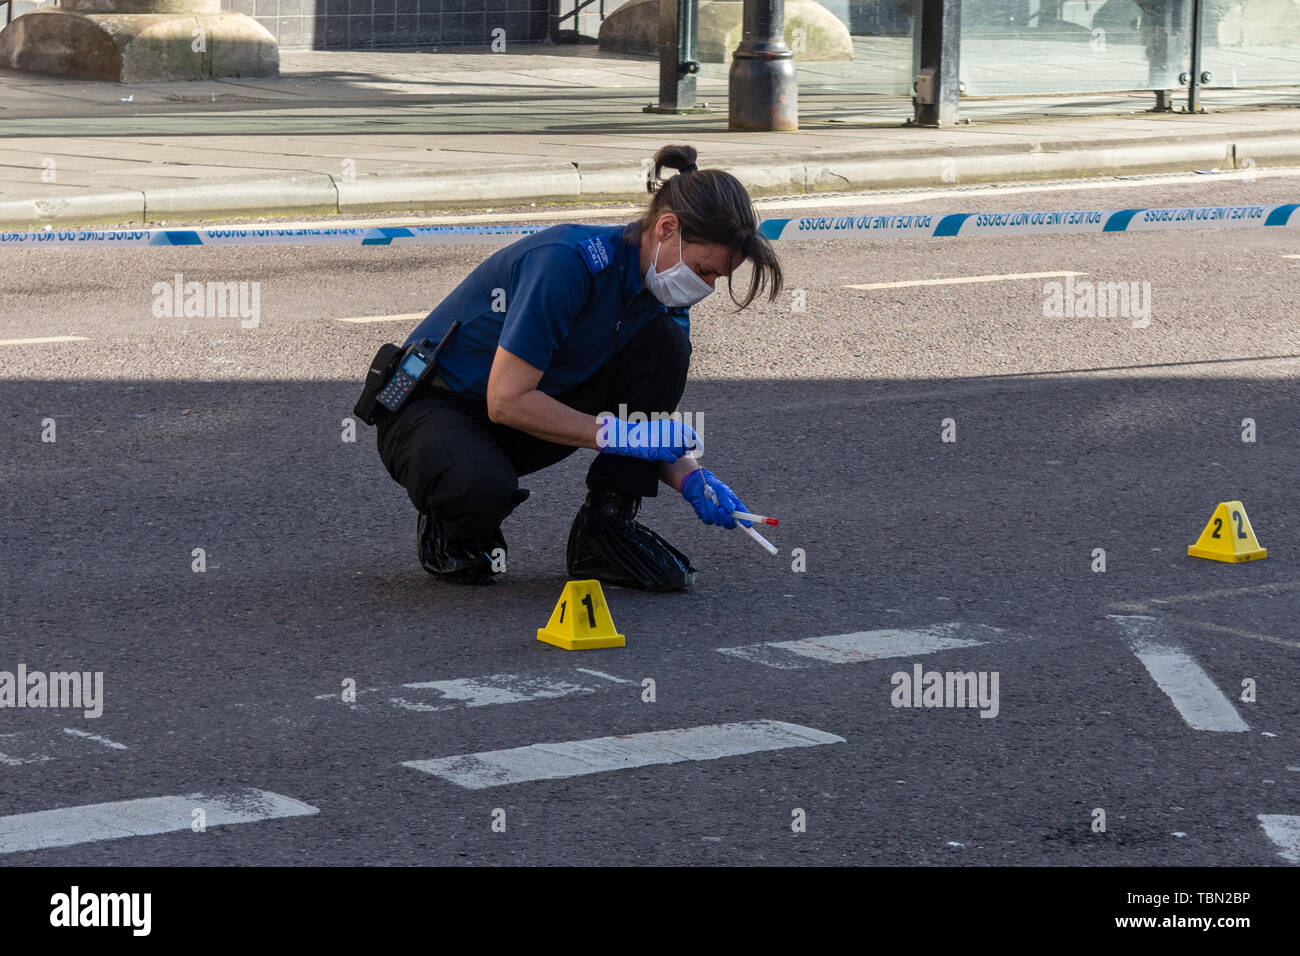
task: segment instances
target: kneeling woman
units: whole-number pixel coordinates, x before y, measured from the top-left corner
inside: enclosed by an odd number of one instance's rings
[[[688,309],[747,260],[754,268],[742,309],[767,287],[773,300],[782,289],[782,267],[760,228],[750,197],[736,178],[720,169],[697,169],[692,146],[665,146],[655,155],[648,210],[639,221],[623,226],[556,225],[523,238],[487,257],[406,339],[439,341],[455,320],[461,321],[441,353],[437,375],[395,413],[378,419],[378,449],[385,466],[418,509],[419,558],[427,571],[445,580],[487,584],[495,578],[494,551],[506,548],[500,522],[528,497],[518,478],[556,463],[579,448],[599,449],[586,478],[588,494],[571,527],[566,558],[570,576],[654,590],[683,589],[697,573],[690,560],[661,537],[634,520],[643,497],[655,495],[660,480],[682,494],[705,523],[734,528],[731,512],[745,510],[737,497],[688,453],[697,438],[686,424],[663,416],[676,411],[684,390],[691,352]],[[664,167],[680,171],[666,181],[659,176]],[[600,414],[628,408],[627,419]]]

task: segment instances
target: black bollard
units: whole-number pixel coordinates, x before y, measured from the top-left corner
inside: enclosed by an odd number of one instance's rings
[[[798,129],[797,80],[793,56],[784,39],[784,0],[744,0],[743,40],[734,52],[729,78],[729,129],[739,131],[793,131]]]

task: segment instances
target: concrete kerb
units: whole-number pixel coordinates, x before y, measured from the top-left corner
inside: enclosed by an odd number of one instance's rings
[[[357,177],[352,183],[336,179],[339,213],[414,210],[469,204],[545,201],[575,201],[584,197],[583,179],[573,162],[540,161],[535,163],[498,166],[487,169],[436,170],[423,173],[386,176],[381,174]]]
[[[1032,180],[1158,172],[1185,171],[1190,169],[1231,167],[1232,147],[1227,138],[1209,142],[1174,144],[1151,144],[1030,151],[989,156],[955,156],[951,183],[982,183],[1009,179]],[[935,175],[931,164],[929,182],[934,182]]]
[[[143,193],[120,190],[98,195],[0,202],[0,226],[35,228],[48,224],[130,223],[173,219],[198,220],[254,215],[322,215],[541,202],[645,202],[644,166],[617,161],[576,163],[541,160],[476,169],[465,168],[359,177],[351,183],[325,173],[300,172],[293,178],[145,189]],[[1127,139],[1085,146],[1075,141],[1056,143],[1045,140],[1016,146],[960,144],[918,155],[916,151],[876,152],[869,156],[849,151],[788,158],[779,154],[738,156],[730,163],[724,155],[712,155],[709,165],[730,170],[756,196],[917,187],[1178,171],[1300,165],[1300,131]]]
[[[295,214],[329,215],[337,212],[339,199],[333,179],[328,174],[303,172],[289,179],[241,181],[178,187],[145,187],[145,211],[150,220],[167,219],[197,219],[225,216]]]
[[[129,191],[124,190],[118,192],[0,201],[0,226],[27,228],[38,228],[44,225],[92,225],[104,223],[132,223],[145,221],[145,193],[139,190]]]
[[[1232,135],[1234,167],[1240,169],[1255,165],[1283,165],[1294,164],[1296,157],[1300,156],[1300,133],[1270,133],[1252,134]]]

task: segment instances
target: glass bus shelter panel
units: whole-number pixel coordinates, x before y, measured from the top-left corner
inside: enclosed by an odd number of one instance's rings
[[[1205,0],[1204,39],[1202,46],[1202,69],[1212,73],[1210,87],[1300,85],[1300,3],[1295,0]]]
[[[913,77],[913,18],[908,0],[803,0],[797,3],[786,0],[786,38],[793,51],[800,91],[911,97]],[[820,7],[806,20],[799,16],[800,8]]]
[[[1179,74],[1187,69],[1190,34],[1190,0],[966,0],[962,7],[960,73],[965,95],[972,96],[1078,93],[1177,88]]]

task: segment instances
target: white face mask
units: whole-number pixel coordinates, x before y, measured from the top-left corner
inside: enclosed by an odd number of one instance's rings
[[[679,262],[661,274],[657,272],[653,262],[645,275],[645,285],[660,302],[669,307],[688,307],[700,301],[714,291],[713,287],[681,260],[681,234],[679,229]],[[655,262],[656,262],[662,242],[656,247]]]

